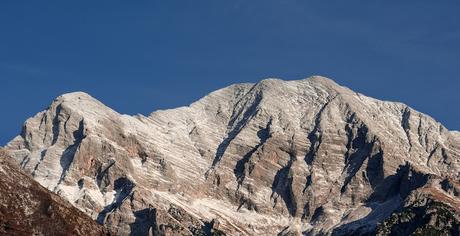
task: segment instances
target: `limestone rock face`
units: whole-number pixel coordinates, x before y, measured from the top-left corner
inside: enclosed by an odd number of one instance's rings
[[[440,180],[432,186],[450,198],[457,199],[460,192],[458,188],[460,148],[460,134],[450,131],[430,117],[400,103],[381,101],[354,92],[324,77],[315,76],[308,79],[295,81],[267,79],[255,84],[237,84],[214,92],[187,107],[157,111],[147,116],[131,116],[119,114],[85,93],[79,92],[61,95],[46,110],[25,121],[22,133],[8,144],[7,148],[22,167],[41,184],[61,196],[117,234],[156,234],[207,235],[211,234],[246,235],[354,234],[374,231],[377,225],[402,206],[411,193],[427,184],[426,174]]]
[[[108,231],[89,217],[55,194],[43,187],[26,174],[11,160],[7,153],[0,148],[0,235],[16,235],[14,236],[43,235],[110,235]]]

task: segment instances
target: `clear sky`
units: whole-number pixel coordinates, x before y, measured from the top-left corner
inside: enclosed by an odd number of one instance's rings
[[[29,117],[46,108],[55,97],[66,92],[85,91],[121,113],[132,114],[148,114],[156,109],[171,108],[188,104],[214,90],[237,82],[256,82],[269,76],[290,80],[300,79],[313,75],[323,75],[354,90],[379,99],[400,101],[434,117],[451,129],[460,129],[460,1],[456,0],[387,0],[290,1],[286,0],[222,0],[112,1],[41,1],[1,0],[0,5],[0,146],[20,132],[23,122]]]

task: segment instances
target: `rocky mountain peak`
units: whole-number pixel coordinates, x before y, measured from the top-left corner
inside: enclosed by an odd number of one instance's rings
[[[88,94],[84,92],[70,92],[72,93],[67,93],[60,96],[55,99],[47,110],[58,108],[58,112],[63,109],[67,109],[79,113],[87,118],[97,118],[97,116],[101,116],[120,115],[99,101]]]
[[[75,91],[77,92],[72,92],[64,94],[56,98],[55,101],[62,101],[77,100],[82,99],[91,100],[95,100],[93,97],[86,93],[81,91]]]
[[[189,106],[152,112],[148,117],[120,115],[90,96],[80,92],[63,95],[55,100],[48,109],[27,120],[22,133],[8,144],[7,148],[20,165],[42,185],[57,193],[83,211],[118,234],[176,233],[195,234],[214,232],[226,232],[232,235],[279,234],[351,234],[370,232],[376,229],[377,224],[402,207],[412,192],[426,187],[447,198],[456,198],[454,189],[443,190],[443,180],[459,178],[460,150],[458,134],[449,131],[434,119],[403,104],[377,100],[355,92],[321,76],[314,76],[306,80],[286,81],[278,79],[267,79],[255,84],[237,84],[215,91]]]

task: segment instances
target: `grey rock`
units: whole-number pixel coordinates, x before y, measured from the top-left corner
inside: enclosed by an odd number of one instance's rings
[[[131,116],[119,114],[83,92],[66,94],[56,99],[49,108],[26,121],[22,133],[8,144],[7,148],[24,169],[33,175],[38,182],[61,196],[117,234],[126,235],[135,232],[149,234],[209,234],[210,221],[219,222],[218,231],[233,235],[254,235],[347,234],[351,232],[371,232],[381,222],[402,206],[411,193],[430,182],[424,178],[441,180],[433,186],[456,200],[459,190],[441,181],[447,179],[456,184],[459,176],[460,134],[447,129],[432,118],[401,103],[380,101],[352,91],[324,77],[315,76],[308,79],[295,81],[267,79],[255,84],[237,84],[214,92],[187,107],[157,111],[147,116]]]

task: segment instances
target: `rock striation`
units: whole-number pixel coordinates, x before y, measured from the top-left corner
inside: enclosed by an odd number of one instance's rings
[[[324,234],[347,235],[365,234],[376,230],[378,225],[402,208],[414,192],[428,186],[446,204],[456,210],[459,193],[458,184],[460,165],[460,133],[450,131],[432,118],[401,103],[382,101],[359,94],[324,77],[314,76],[304,80],[290,81],[267,79],[255,84],[237,84],[216,91],[186,107],[156,111],[148,116],[139,115],[133,116],[119,114],[87,94],[78,92],[63,95],[55,99],[49,107],[26,121],[20,135],[5,146],[20,166],[42,185],[59,195],[118,235],[274,235],[320,235]]]

